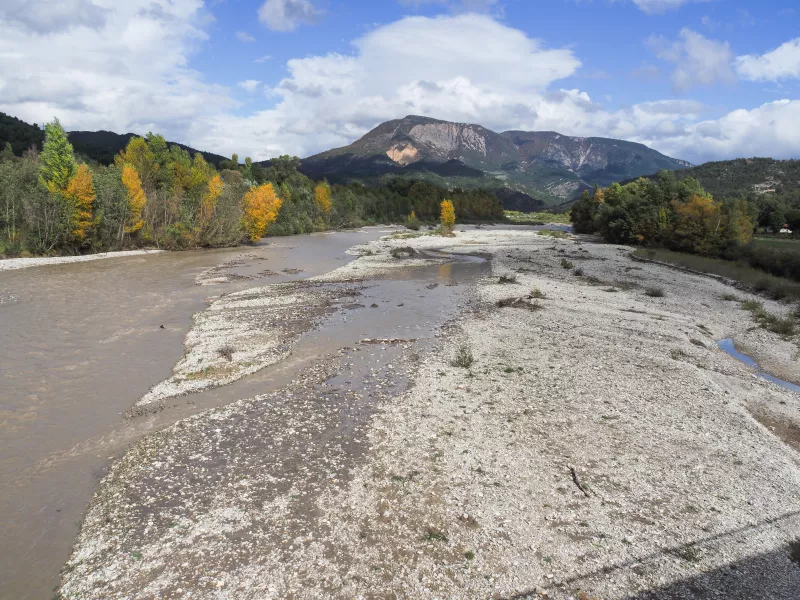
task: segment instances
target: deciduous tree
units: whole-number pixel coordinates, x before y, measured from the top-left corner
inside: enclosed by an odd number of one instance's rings
[[[243,196],[243,227],[252,243],[257,241],[266,235],[270,225],[276,220],[283,201],[277,195],[271,182],[252,188]]]
[[[198,217],[198,224],[200,228],[206,227],[213,217],[217,201],[224,187],[223,181],[219,175],[215,174],[208,180],[207,190],[202,197]]]
[[[64,196],[68,203],[69,218],[73,236],[80,242],[84,241],[93,222],[93,206],[96,196],[91,172],[86,164],[80,164],[67,186]]]
[[[331,208],[331,188],[327,182],[322,182],[317,185],[314,190],[316,202],[324,214],[329,215]]]
[[[77,167],[73,152],[73,146],[69,143],[66,133],[57,118],[45,125],[45,139],[42,152],[39,156],[40,164],[40,171],[39,175],[40,181],[51,193],[63,193],[66,189],[68,184],[75,174]]]
[[[134,233],[140,230],[144,224],[142,213],[146,203],[146,196],[142,188],[142,184],[137,171],[131,164],[124,164],[122,168],[122,181],[127,191],[127,211],[126,218],[124,222],[124,233]]]
[[[443,234],[451,234],[455,223],[455,212],[453,203],[449,200],[445,200],[441,202],[441,213],[440,220]]]

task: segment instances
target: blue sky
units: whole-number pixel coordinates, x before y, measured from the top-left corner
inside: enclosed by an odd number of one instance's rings
[[[285,153],[304,156],[352,141],[382,121],[413,114],[482,124],[493,129],[556,130],[569,135],[617,137],[642,142],[668,154],[697,162],[742,156],[800,157],[800,12],[790,1],[671,0],[127,0],[5,0],[0,8],[0,110],[39,124],[57,115],[68,129],[104,129],[144,133],[150,130],[206,150],[261,159]]]

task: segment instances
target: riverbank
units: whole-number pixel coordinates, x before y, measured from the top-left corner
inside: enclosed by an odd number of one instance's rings
[[[152,250],[138,250],[106,252],[85,255],[75,256],[36,257],[20,258],[12,258],[0,259],[0,272],[32,267],[50,265],[67,264],[85,262],[110,258],[120,258],[164,252],[161,250],[150,249]]]
[[[180,360],[194,314],[203,314],[213,299],[267,284],[283,285],[329,272],[355,259],[345,251],[361,242],[386,235],[386,228],[367,228],[354,231],[275,238],[255,247],[157,253],[0,272],[0,326],[6,343],[0,345],[0,510],[0,537],[13,552],[0,552],[0,599],[33,600],[51,598],[87,507],[108,465],[143,435],[154,432],[192,414],[257,394],[306,365],[308,357],[297,354],[258,374],[259,384],[252,383],[254,376],[243,379],[241,396],[234,384],[201,392],[176,401],[179,406],[131,420],[122,416],[154,385],[172,376],[173,365]],[[201,286],[211,271],[219,272],[217,280]],[[311,357],[316,348],[302,348]]]
[[[326,276],[321,281],[365,281],[421,251],[492,257],[492,276],[473,281],[448,323],[437,327],[437,341],[417,348],[409,337],[352,345],[317,363],[280,390],[196,415],[137,443],[112,468],[92,502],[59,588],[64,598],[191,597],[269,598],[368,597],[390,594],[398,598],[713,598],[796,598],[800,589],[800,445],[800,400],[797,395],[759,377],[717,347],[715,340],[731,338],[768,370],[789,381],[798,376],[797,345],[755,325],[739,304],[725,299],[732,289],[719,281],[629,259],[630,248],[588,243],[583,237],[550,238],[530,230],[493,227],[458,232],[455,238],[399,235],[355,247],[360,258]],[[768,311],[785,315],[791,307],[764,300]]]

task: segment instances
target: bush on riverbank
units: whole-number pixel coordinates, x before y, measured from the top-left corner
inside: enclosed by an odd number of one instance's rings
[[[614,184],[604,189],[596,188],[591,195],[587,191],[572,208],[571,215],[575,230],[580,233],[599,233],[607,242],[640,245],[711,259],[721,259],[736,265],[722,274],[740,280],[749,280],[748,285],[770,291],[776,298],[796,294],[786,280],[800,282],[800,252],[791,246],[779,247],[752,240],[758,214],[755,206],[743,197],[716,201],[692,178],[677,182],[674,173],[664,171],[654,180],[640,179],[625,185]],[[699,260],[701,268],[719,272],[719,265]],[[756,278],[742,267],[748,267],[759,272]],[[770,275],[785,282],[770,280]],[[682,257],[683,264],[691,260]]]

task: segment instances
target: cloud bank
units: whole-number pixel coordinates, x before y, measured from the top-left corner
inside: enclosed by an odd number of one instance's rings
[[[57,115],[68,129],[107,129],[119,132],[162,131],[168,139],[222,154],[249,155],[258,160],[288,153],[304,156],[349,143],[383,121],[413,114],[484,125],[493,129],[554,130],[568,135],[613,137],[642,142],[670,155],[694,161],[760,154],[781,157],[800,156],[800,139],[789,134],[800,127],[800,101],[783,100],[709,119],[709,109],[696,101],[681,99],[654,100],[613,111],[563,80],[578,73],[582,59],[569,47],[553,48],[485,14],[457,13],[433,18],[414,16],[378,27],[352,42],[350,51],[288,60],[284,79],[261,84],[254,76],[229,89],[207,81],[189,66],[193,51],[207,39],[208,16],[201,0],[71,0],[77,11],[64,13],[58,22],[42,17],[53,0],[27,0],[33,10],[23,20],[14,4],[4,4],[0,20],[0,110],[38,124]],[[772,80],[793,74],[793,44],[759,56],[731,58],[729,47],[685,29],[676,41],[652,41],[660,57],[674,65],[673,83],[682,89],[729,80],[723,65],[746,78]],[[236,98],[263,88],[272,105],[264,110],[239,115]]]

